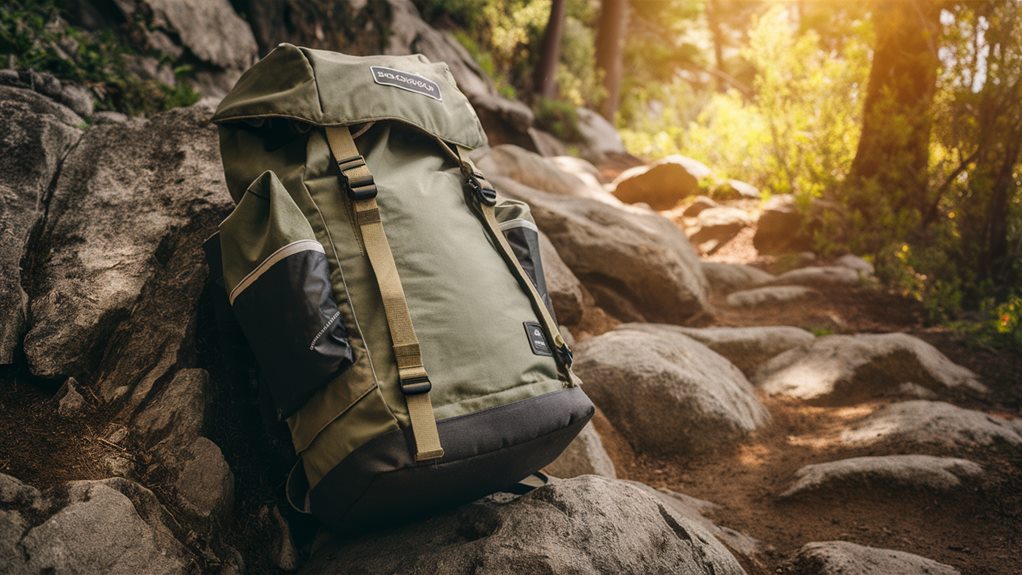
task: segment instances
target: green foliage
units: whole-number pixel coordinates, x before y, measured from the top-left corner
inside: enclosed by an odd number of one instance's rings
[[[534,106],[535,119],[537,126],[566,142],[575,142],[580,140],[580,133],[578,127],[578,114],[576,106],[562,100],[539,98]]]
[[[11,0],[0,6],[0,54],[17,69],[31,69],[82,84],[90,89],[97,98],[97,108],[101,110],[118,110],[132,115],[149,113],[191,104],[199,100],[199,95],[188,85],[181,83],[171,86],[126,72],[126,59],[133,51],[109,31],[90,33],[69,25],[62,18],[59,10],[52,0],[29,1]]]

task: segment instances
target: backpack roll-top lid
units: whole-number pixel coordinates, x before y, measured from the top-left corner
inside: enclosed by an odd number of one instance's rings
[[[486,137],[479,120],[464,94],[460,92],[446,64],[431,62],[423,55],[393,56],[351,56],[334,52],[304,48],[282,43],[243,74],[234,87],[221,102],[213,118],[217,124],[275,118],[284,118],[321,126],[353,125],[371,121],[388,120],[409,124],[443,141],[473,149],[486,144]]]

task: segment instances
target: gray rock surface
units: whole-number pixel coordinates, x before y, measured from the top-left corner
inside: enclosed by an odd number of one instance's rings
[[[150,491],[123,478],[96,481],[80,481],[68,483],[65,496],[54,496],[36,499],[34,515],[44,513],[43,521],[25,521],[25,505],[20,510],[0,512],[0,552],[0,563],[6,573],[131,573],[176,574],[194,570],[194,561],[189,553],[175,537],[169,527],[173,520]]]
[[[735,291],[745,290],[767,282],[776,277],[771,274],[758,268],[749,265],[707,261],[702,261],[700,265],[712,291],[719,294],[728,294]]]
[[[581,155],[588,160],[595,163],[602,161],[607,154],[622,154],[627,153],[620,136],[612,124],[601,115],[592,110],[580,107],[576,109],[577,113],[577,127],[580,137],[578,145]]]
[[[650,165],[632,168],[621,173],[614,183],[614,195],[623,202],[632,203],[644,202],[655,209],[668,209],[674,206],[683,198],[700,193],[700,182],[710,177],[712,173],[710,169],[699,161],[681,155],[672,155],[664,158]]]
[[[959,575],[958,569],[917,555],[901,551],[864,546],[844,541],[811,542],[802,547],[792,562],[793,570],[802,575]]]
[[[751,223],[748,213],[743,210],[728,206],[709,207],[699,212],[697,219],[697,227],[689,237],[690,241],[696,244],[703,245],[713,241],[711,246],[704,248],[704,252],[710,253],[735,237],[740,231]]]
[[[78,375],[94,371],[106,349],[118,350],[104,365],[104,372],[98,376],[100,394],[108,400],[118,395],[118,388],[131,388],[129,404],[135,407],[170,369],[194,353],[193,336],[197,302],[206,274],[201,245],[232,205],[224,184],[215,130],[208,123],[210,109],[198,106],[160,114],[150,119],[95,126],[86,133],[65,161],[49,207],[49,216],[34,252],[49,255],[36,263],[30,296],[33,322],[25,338],[25,352],[32,372],[41,376]]]
[[[1022,446],[1022,424],[1017,420],[1013,421],[978,411],[958,407],[948,403],[922,400],[913,400],[887,405],[840,432],[839,438],[842,443],[857,446],[882,446],[904,449],[923,449],[940,453],[959,454],[975,448],[1005,447],[1015,450]]]
[[[795,480],[789,488],[782,493],[782,497],[796,497],[850,487],[865,488],[871,493],[896,489],[907,489],[917,493],[945,492],[961,487],[964,482],[973,482],[983,475],[982,466],[966,459],[917,455],[891,455],[860,457],[804,466],[795,472]]]
[[[540,254],[547,286],[555,311],[558,320],[561,324],[574,325],[581,320],[584,307],[584,298],[581,284],[578,279],[561,258],[554,247],[545,235],[540,234]]]
[[[608,312],[630,318],[680,323],[707,312],[706,283],[696,255],[684,236],[672,222],[648,211],[608,205],[599,201],[558,196],[541,192],[504,177],[495,177],[490,180],[502,194],[529,202],[537,225],[547,236],[567,265]]]
[[[794,196],[787,194],[781,194],[771,197],[764,206],[758,218],[753,243],[758,252],[766,254],[773,254],[802,251],[811,247],[811,239],[806,232],[804,218],[796,206]]]
[[[667,326],[625,324],[611,331],[584,341],[576,346],[574,369],[586,384],[586,392],[635,448],[646,453],[681,454],[729,449],[769,420],[769,415],[757,398],[745,376],[727,360],[707,347]]]
[[[568,478],[591,474],[612,478],[617,477],[614,465],[603,446],[600,436],[590,421],[562,454],[552,463],[546,467],[545,471],[553,477]]]
[[[851,254],[845,254],[834,261],[834,266],[841,266],[849,268],[866,275],[872,275],[875,273],[875,269],[873,265],[861,257]]]
[[[845,266],[810,266],[792,270],[778,275],[766,284],[771,285],[797,285],[813,287],[819,287],[833,285],[854,286],[860,284],[864,280],[859,271]]]
[[[555,195],[585,198],[602,201],[613,201],[613,197],[608,194],[600,187],[593,187],[577,176],[562,169],[551,160],[513,145],[499,145],[493,147],[476,165],[491,182],[494,176],[506,177],[532,188]]]
[[[80,415],[89,406],[82,394],[78,382],[73,378],[68,378],[55,395],[54,399],[57,403],[57,413],[63,417],[74,417]]]
[[[714,573],[724,575],[745,573],[730,551],[701,525],[677,513],[655,497],[624,482],[593,476],[558,481],[504,504],[491,497],[425,521],[353,540],[335,540],[317,551],[300,572],[306,575],[342,572],[351,573],[435,574],[444,573],[513,574],[523,573],[636,574]]]
[[[211,401],[211,392],[208,373],[204,370],[195,368],[179,370],[170,381],[156,392],[155,397],[134,418],[132,422],[135,433],[141,436],[148,447],[164,442],[171,444],[181,445],[189,442],[201,433]]]
[[[161,458],[163,465],[168,468],[174,478],[172,487],[180,508],[190,515],[200,520],[207,520],[211,518],[226,520],[233,505],[234,495],[234,476],[226,462],[220,449],[215,443],[204,437],[196,437],[190,444],[164,454]]]
[[[22,274],[21,265],[30,235],[44,213],[51,185],[64,157],[81,136],[82,119],[69,109],[33,91],[0,85],[0,309],[5,310],[0,316],[0,365],[12,363],[14,350],[18,347],[27,327],[28,297],[22,285],[28,281]]]
[[[737,367],[748,377],[752,377],[760,367],[773,357],[794,348],[810,344],[814,339],[813,334],[803,329],[789,326],[691,328],[678,326],[675,330],[698,341],[724,357]],[[658,325],[652,329],[659,329]]]
[[[561,155],[561,156],[546,158],[559,169],[568,173],[578,178],[591,188],[597,190],[604,189],[600,179],[600,173],[598,168],[591,163],[583,159],[572,156]],[[605,192],[604,196],[614,203],[617,203],[616,198]]]
[[[872,399],[882,395],[898,395],[900,384],[911,383],[938,392],[954,391],[981,394],[988,390],[971,371],[954,363],[928,343],[907,334],[891,333],[885,334],[834,335],[821,337],[776,357],[762,367],[754,378],[756,385],[765,392],[820,403],[840,404]]]
[[[727,296],[726,303],[733,307],[755,307],[772,304],[802,301],[813,298],[820,294],[816,290],[802,286],[766,286],[733,292]]]

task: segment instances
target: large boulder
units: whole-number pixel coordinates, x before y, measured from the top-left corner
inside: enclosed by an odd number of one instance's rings
[[[752,377],[760,367],[772,358],[791,349],[810,344],[815,339],[812,333],[800,328],[787,326],[737,327],[724,327],[692,328],[679,326],[675,330],[698,341],[724,357],[737,367],[748,377]]]
[[[26,329],[28,298],[23,286],[28,282],[21,268],[30,236],[46,209],[52,184],[64,157],[82,134],[83,120],[69,109],[29,90],[0,86],[0,309],[5,310],[0,316],[0,365],[13,362],[13,355]]]
[[[614,183],[614,196],[627,203],[645,203],[655,209],[668,209],[673,207],[683,198],[700,193],[702,181],[712,177],[712,171],[699,161],[681,155],[672,155],[664,158],[653,164],[629,169],[620,174]]]
[[[750,265],[720,262],[702,261],[700,264],[712,292],[719,294],[728,294],[735,291],[745,290],[767,282],[774,278],[772,274]]]
[[[614,465],[603,446],[600,436],[590,421],[562,454],[552,463],[545,468],[546,472],[555,477],[568,478],[589,474],[593,474],[616,479],[616,473]]]
[[[757,251],[764,254],[774,254],[807,250],[812,247],[812,238],[805,228],[805,218],[796,204],[794,196],[786,194],[772,196],[763,207],[756,224],[756,232],[753,238],[753,244]]]
[[[706,283],[695,252],[675,225],[667,219],[644,210],[612,206],[595,200],[558,196],[533,189],[514,180],[502,177],[494,177],[490,180],[502,194],[528,202],[538,226],[548,237],[563,260],[596,298],[598,304],[612,314],[629,319],[682,323],[707,313]]]
[[[762,367],[755,377],[756,385],[766,393],[826,404],[845,404],[873,399],[881,395],[897,395],[906,389],[905,384],[913,384],[908,390],[919,386],[940,393],[952,391],[984,394],[987,389],[971,371],[954,363],[928,343],[904,333],[824,336],[776,357]]]
[[[699,246],[704,253],[712,253],[734,238],[740,231],[751,223],[751,219],[747,212],[741,209],[727,206],[719,206],[705,209],[699,212],[696,218],[697,225],[689,237],[690,241]]]
[[[568,267],[545,235],[540,234],[539,244],[540,248],[540,256],[542,263],[547,287],[558,321],[565,325],[575,325],[581,320],[584,307],[584,297],[581,284],[578,279]]]
[[[612,123],[599,114],[592,110],[579,107],[577,111],[577,128],[579,135],[578,147],[582,156],[593,163],[599,163],[610,154],[623,154],[627,153],[620,136]]]
[[[714,573],[720,575],[745,573],[729,550],[700,524],[677,513],[656,498],[627,483],[594,476],[585,476],[553,483],[506,503],[492,496],[443,515],[378,534],[332,541],[316,552],[300,573],[306,575],[335,573],[450,574],[515,574],[519,573],[634,574]]]
[[[791,566],[793,572],[803,575],[873,575],[877,574],[892,575],[960,575],[958,569],[921,556],[901,551],[864,546],[844,541],[809,542],[800,549]]]
[[[663,454],[687,454],[726,450],[766,423],[770,417],[741,371],[711,349],[668,326],[624,324],[611,331],[577,344],[573,368],[586,383],[586,392],[634,447],[639,451]]]
[[[121,124],[102,124],[89,129],[64,162],[49,205],[48,218],[35,247],[30,295],[32,324],[25,338],[25,351],[32,373],[45,377],[94,373],[107,350],[113,350],[99,377],[101,393],[107,400],[131,390],[134,406],[148,396],[153,385],[194,353],[193,336],[197,305],[207,272],[200,247],[232,205],[224,184],[214,127],[209,125],[210,108],[195,106]]]
[[[499,145],[493,147],[477,164],[480,170],[488,178],[501,176],[512,179],[534,189],[556,195],[585,198],[603,201],[614,201],[613,197],[608,194],[599,186],[593,187],[578,177],[561,168],[551,160],[514,145]]]
[[[196,560],[173,534],[174,519],[163,508],[153,493],[132,481],[117,479],[73,482],[42,495],[23,485],[21,491],[28,493],[18,501],[4,500],[5,506],[15,504],[14,509],[0,511],[0,570],[6,573],[132,573],[179,574],[196,570]],[[10,484],[17,481],[0,474],[0,484]]]
[[[795,472],[795,480],[781,496],[789,498],[821,493],[847,493],[847,489],[860,489],[873,494],[879,492],[895,490],[909,490],[914,493],[946,492],[962,487],[964,482],[973,482],[983,474],[983,469],[977,464],[966,459],[917,455],[891,455],[860,457],[804,466]]]
[[[982,412],[958,407],[948,403],[922,400],[913,400],[888,405],[849,426],[839,433],[839,442],[858,447],[910,449],[953,454],[958,454],[975,449],[998,447],[1017,452],[1022,446],[1022,420],[1013,421]]]

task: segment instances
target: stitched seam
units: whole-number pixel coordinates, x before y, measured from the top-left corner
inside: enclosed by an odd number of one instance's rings
[[[318,341],[323,335],[333,324],[341,314],[339,309],[328,321],[323,327],[315,336],[310,344],[309,349],[310,351],[314,351],[314,347]]]

